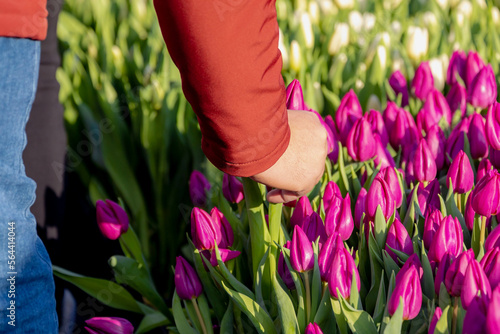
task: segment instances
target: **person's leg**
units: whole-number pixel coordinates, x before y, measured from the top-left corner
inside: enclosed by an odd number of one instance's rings
[[[13,333],[57,333],[57,317],[55,308],[54,285],[50,260],[46,251],[36,232],[36,223],[30,209],[35,197],[35,183],[26,176],[22,158],[22,152],[26,144],[25,127],[35,95],[40,57],[40,42],[25,39],[7,38],[0,38],[0,134],[0,215],[0,332]]]

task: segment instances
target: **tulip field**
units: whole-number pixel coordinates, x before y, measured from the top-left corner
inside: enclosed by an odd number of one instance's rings
[[[86,320],[88,333],[178,333],[182,334],[247,333],[285,334],[354,333],[370,334],[385,333],[500,333],[500,197],[500,105],[498,101],[500,66],[500,12],[495,2],[480,0],[276,0],[288,109],[307,110],[318,115],[328,134],[329,152],[321,182],[306,196],[286,205],[266,202],[266,187],[247,178],[238,178],[220,172],[205,159],[200,147],[201,134],[194,113],[182,94],[180,76],[165,48],[151,2],[118,0],[67,0],[60,19],[59,34],[63,64],[57,73],[70,143],[68,168],[78,173],[96,206],[97,223],[103,236],[120,244],[122,252],[108,259],[114,280],[83,276],[55,266],[54,273],[112,308],[142,315],[138,323],[110,314]],[[82,133],[94,133],[92,150],[82,152]]]

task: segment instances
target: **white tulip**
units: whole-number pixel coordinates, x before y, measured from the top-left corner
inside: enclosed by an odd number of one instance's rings
[[[436,1],[440,7],[444,10],[446,10],[448,8],[449,4],[449,0],[436,0]]]
[[[376,18],[374,14],[367,12],[363,14],[363,28],[365,32],[367,32],[371,31],[374,27],[376,22]]]
[[[406,42],[406,50],[410,59],[414,61],[418,61],[424,56],[425,56],[428,50],[429,38],[427,29],[414,26],[410,26],[407,31]]]
[[[393,21],[391,24],[391,31],[392,31],[394,35],[399,35],[402,31],[402,26],[400,22],[398,21]]]
[[[306,48],[312,49],[314,46],[314,34],[312,28],[311,21],[308,13],[304,12],[303,12],[301,16],[301,27],[303,34]]]
[[[334,0],[336,6],[340,9],[352,9],[354,6],[355,5],[354,0]]]
[[[493,23],[497,26],[500,25],[500,13],[499,9],[495,6],[492,6],[492,10],[491,11]]]
[[[311,1],[308,6],[308,12],[310,16],[311,22],[317,25],[319,24],[320,16],[320,8],[318,2],[314,1]]]
[[[354,10],[349,13],[349,24],[352,30],[359,34],[362,30],[363,28],[363,17],[360,13],[360,12]]]
[[[456,9],[457,16],[457,18],[459,14],[464,16],[466,18],[470,18],[471,14],[472,14],[473,8],[472,4],[468,1],[463,1],[459,3]]]
[[[373,95],[370,95],[368,100],[366,110],[374,110],[381,111],[382,109],[381,102],[377,95],[371,94]]]
[[[279,29],[279,44],[278,46],[282,56],[283,66],[284,69],[288,68],[289,64],[289,58],[287,49],[284,43],[283,36],[281,29]]]
[[[422,19],[425,26],[431,28],[429,29],[433,30],[438,28],[438,22],[436,17],[434,13],[429,11],[428,11],[423,14]]]
[[[487,5],[485,1],[483,0],[476,0],[476,2],[481,9],[484,10],[487,8]]]
[[[389,10],[397,8],[400,4],[401,4],[402,0],[385,0],[384,2],[383,0],[383,5],[386,10]]]
[[[433,58],[428,61],[434,80],[434,86],[437,90],[442,91],[444,87],[446,77],[444,72],[443,65],[442,61],[438,58]]]
[[[290,66],[294,71],[299,72],[301,65],[302,60],[301,49],[299,43],[295,40],[294,39],[291,43],[290,58]]]
[[[332,0],[319,0],[318,3],[320,7],[320,11],[323,15],[328,16],[332,15],[336,15],[338,11],[337,7],[333,4]]]
[[[330,55],[334,55],[338,53],[342,47],[349,45],[349,28],[348,24],[344,23],[337,23],[336,25],[328,46],[328,52]]]

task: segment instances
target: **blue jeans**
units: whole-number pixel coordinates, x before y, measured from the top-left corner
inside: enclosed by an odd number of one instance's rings
[[[35,197],[35,182],[26,176],[22,156],[22,152],[26,144],[25,126],[27,122],[36,91],[40,57],[40,42],[32,40],[0,37],[0,316],[0,333],[57,333],[58,329],[51,262],[43,244],[36,234],[36,223],[30,209]]]

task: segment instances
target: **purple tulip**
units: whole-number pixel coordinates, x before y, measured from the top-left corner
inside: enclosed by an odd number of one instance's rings
[[[429,124],[432,125],[438,123],[441,118],[444,118],[448,124],[450,124],[452,115],[448,103],[442,93],[436,89],[432,89],[429,93],[421,112],[425,112],[424,113],[428,119],[429,118],[433,121]]]
[[[437,171],[437,167],[435,162],[434,157],[425,139],[421,139],[414,154],[413,159],[413,167],[414,175],[417,181],[433,181],[436,177]]]
[[[301,226],[306,218],[306,217],[311,215],[313,211],[311,204],[308,197],[307,196],[303,196],[301,197],[300,197],[297,203],[290,219],[291,226],[293,229],[296,225]]]
[[[438,322],[442,315],[442,310],[440,307],[436,307],[435,311],[431,320],[429,327],[428,334],[434,334],[435,329],[437,322]]]
[[[382,143],[383,147],[386,147],[389,141],[389,139],[388,135],[382,115],[379,111],[375,110],[370,110],[366,115],[366,117],[371,126],[371,127],[373,134],[378,134]]]
[[[211,189],[211,185],[205,176],[200,172],[196,170],[193,170],[190,176],[189,183],[189,192],[191,200],[194,206],[199,207],[205,207],[207,200],[207,192]]]
[[[452,183],[454,192],[461,194],[465,193],[471,190],[474,184],[474,176],[470,162],[468,156],[463,152],[465,151],[460,151],[453,161],[449,169],[447,175],[446,182],[448,189],[450,186],[450,178]]]
[[[375,217],[376,211],[378,206],[380,206],[385,219],[387,220],[394,214],[395,208],[395,201],[393,197],[392,192],[388,184],[381,176],[377,175],[373,181],[368,192],[366,196],[365,202],[365,206],[366,214],[367,221],[373,221]]]
[[[85,329],[91,334],[134,334],[134,328],[132,324],[127,320],[123,318],[117,317],[93,317],[85,321]]]
[[[465,315],[463,326],[462,333],[467,334],[482,334],[486,333],[486,323],[489,301],[490,298],[486,296],[479,296],[475,296],[470,304],[469,308]]]
[[[331,262],[330,275],[328,281],[328,287],[331,295],[338,300],[337,288],[341,296],[347,299],[350,297],[353,273],[355,276],[358,292],[360,289],[360,277],[353,258],[347,249],[343,247],[339,247],[335,253]]]
[[[343,199],[337,197],[335,204],[331,205],[328,209],[325,214],[325,225],[326,235],[331,236],[334,232],[338,232],[343,240],[349,239],[354,228],[354,225],[351,208],[351,202],[349,193],[347,193],[346,197]]]
[[[96,218],[98,226],[102,234],[107,238],[111,240],[115,240],[119,238],[123,233],[127,232],[129,225],[129,220],[127,215],[123,208],[118,204],[108,199],[104,201],[100,200],[96,201]]]
[[[239,251],[231,250],[229,249],[219,248],[219,252],[221,259],[221,261],[225,263],[226,262],[235,258],[239,256],[242,253]],[[204,255],[208,260],[209,258],[210,264],[215,268],[218,264],[217,255],[214,248],[214,250],[206,250],[201,253]]]
[[[479,163],[479,164],[476,177],[476,183],[485,175],[486,175],[488,171],[492,170],[493,167],[489,159],[482,159]]]
[[[400,302],[401,297],[403,300],[403,320],[409,320],[414,319],[420,311],[422,303],[422,293],[419,274],[415,267],[411,267],[404,272],[400,271],[396,276],[396,282],[395,287],[388,302],[388,310],[391,317],[396,311]]]
[[[425,216],[424,226],[423,239],[425,247],[428,250],[432,242],[433,237],[439,228],[443,219],[442,214],[440,210],[435,208],[430,208],[432,209],[428,210]]]
[[[467,90],[467,102],[471,104],[472,106],[483,109],[488,107],[496,101],[497,95],[497,88],[495,76],[492,67],[488,64],[475,76],[471,84]]]
[[[340,190],[338,186],[335,182],[331,181],[327,183],[327,184],[324,191],[322,201],[323,201],[323,205],[325,212],[327,211],[334,201],[338,198],[342,199],[342,195]]]
[[[445,161],[445,145],[446,141],[444,133],[440,126],[436,124],[430,128],[427,132],[425,139],[430,150],[434,157],[436,165],[437,170],[441,170],[443,168]]]
[[[468,56],[466,61],[465,76],[465,83],[467,87],[469,87],[476,76],[485,65],[483,61],[477,52],[471,51],[469,51]]]
[[[488,143],[486,137],[485,126],[485,122],[483,117],[479,114],[476,113],[471,116],[471,121],[469,127],[468,134],[468,138],[470,145],[470,149],[471,155],[473,159],[477,159],[484,158],[488,156]]]
[[[492,170],[485,175],[477,184],[474,190],[472,200],[472,206],[475,212],[479,215],[489,217],[497,214],[500,208],[500,174],[496,170]]]
[[[462,117],[465,116],[467,105],[467,92],[465,87],[458,83],[454,83],[456,84],[452,85],[446,97],[449,106],[452,113],[453,113],[457,110],[461,110]]]
[[[414,120],[410,113],[403,109],[398,109],[398,111],[395,120],[389,133],[389,138],[391,145],[394,149],[398,150],[400,146],[405,147],[403,146],[409,145],[418,141],[419,137],[418,131]]]
[[[446,252],[450,252],[452,255],[457,256],[462,252],[463,246],[463,232],[460,224],[457,218],[448,216],[443,219],[439,228],[433,238],[430,247],[428,256],[430,261],[438,264]]]
[[[194,244],[197,249],[206,250],[210,250],[214,249],[216,244],[219,245],[222,239],[221,229],[219,225],[215,223],[211,216],[207,212],[202,209],[194,207],[191,213],[191,237]]]
[[[367,192],[365,188],[361,188],[361,190],[356,201],[354,213],[354,223],[357,228],[360,229],[360,225],[363,215],[365,211],[365,204]]]
[[[356,121],[363,116],[363,112],[361,106],[357,97],[352,88],[342,99],[339,107],[335,115],[335,120],[337,125],[339,137],[341,142],[343,146],[346,146],[348,134]]]
[[[490,146],[489,153],[489,157],[493,166],[498,169],[500,168],[500,151],[496,150],[491,147]]]
[[[495,289],[500,283],[500,248],[496,247],[487,251],[483,258],[481,259],[480,263],[487,276],[490,283],[492,289]]]
[[[414,95],[420,100],[425,101],[430,93],[434,88],[434,79],[428,62],[422,62],[419,66],[416,71],[413,79],[411,83],[411,88]]]
[[[319,214],[314,211],[311,215],[306,218],[302,226],[303,231],[304,231],[308,238],[311,242],[315,242],[318,237],[321,245],[326,241],[327,237],[325,230],[325,227],[321,218]]]
[[[284,258],[283,253],[280,253],[278,261],[278,273],[283,281],[287,287],[291,290],[295,289],[295,285],[292,276]],[[291,245],[291,241],[288,240],[284,246],[282,247],[289,249],[290,249]]]
[[[365,117],[360,117],[354,124],[352,128],[347,137],[347,141],[346,143],[349,155],[356,161],[365,161],[370,159],[375,156],[376,152],[376,147],[374,144],[374,136],[370,124]]]
[[[314,111],[307,106],[304,100],[302,88],[300,83],[296,78],[286,87],[286,103],[287,109],[294,110],[299,110]]]
[[[402,189],[395,167],[386,167],[381,169],[378,175],[380,175],[388,184],[393,196],[394,201],[395,199],[396,208],[399,208],[402,204],[403,196]]]
[[[389,229],[386,242],[385,249],[392,258],[396,263],[398,257],[391,249],[391,248],[409,255],[413,254],[413,245],[412,240],[403,224],[397,219],[395,220]]]
[[[202,285],[196,272],[190,264],[182,257],[178,256],[176,260],[175,272],[174,279],[176,291],[180,298],[186,300],[190,300],[199,296],[202,292]]]
[[[237,203],[241,202],[244,198],[243,185],[239,179],[234,176],[224,173],[222,187],[223,194],[226,199],[231,203]]]
[[[465,144],[465,136],[467,135],[470,123],[471,118],[467,117],[462,120],[451,132],[447,140],[445,148],[446,152],[450,157],[453,161],[460,150],[464,150]],[[449,165],[449,161],[447,158],[446,161]]]
[[[221,211],[216,207],[211,210],[210,215],[216,227],[216,228],[220,229],[221,235],[221,239],[218,245],[219,247],[224,249],[232,246],[234,241],[234,235],[233,230],[230,224]]]
[[[338,252],[338,248],[343,248],[343,242],[341,237],[338,232],[334,232],[327,240],[323,245],[319,254],[318,259],[318,263],[322,281],[327,282],[329,278],[330,270],[333,259],[334,253]]]
[[[386,147],[382,143],[380,138],[378,134],[374,134],[374,139],[376,148],[376,152],[374,160],[374,165],[379,167],[380,168],[393,167],[396,165],[395,164],[394,160],[389,152]]]
[[[487,114],[485,130],[486,130],[487,141],[492,148],[496,150],[500,150],[500,104],[496,102],[489,107]]]
[[[311,242],[300,226],[296,225],[294,228],[294,230],[290,252],[290,258],[292,267],[295,271],[303,273],[313,269],[314,265],[314,254]]]
[[[398,273],[400,275],[396,275],[396,282],[404,276],[404,274],[403,273],[407,271],[411,268],[415,268],[418,274],[420,280],[422,279],[423,275],[423,270],[422,265],[418,256],[416,253],[412,253],[406,261]]]
[[[455,256],[448,252],[446,253],[445,253],[443,257],[439,263],[436,273],[434,283],[435,292],[438,297],[441,289],[441,284],[444,283],[446,287],[445,279],[446,281],[446,275],[451,265],[455,260],[456,263],[456,259]]]
[[[461,294],[461,300],[463,308],[467,310],[470,304],[479,291],[483,295],[487,296],[491,296],[491,287],[487,277],[483,269],[477,260],[473,259],[470,263],[465,273],[465,277],[463,282],[463,286]]]
[[[337,163],[339,152],[339,148],[338,143],[340,139],[339,135],[338,135],[336,126],[331,115],[327,115],[325,118],[325,122],[331,131],[333,143],[331,144],[333,145],[332,150],[329,154],[328,152],[328,158],[335,164]]]
[[[383,115],[383,119],[388,133],[389,135],[392,131],[398,113],[400,109],[397,105],[397,104],[391,101],[388,101],[387,103],[386,110],[385,108]]]
[[[475,260],[474,250],[470,249],[465,252],[461,253],[452,263],[446,273],[445,280],[445,285],[450,295],[457,297],[461,296],[462,290],[464,286],[465,273],[470,263]]]
[[[488,236],[485,241],[485,250],[486,252],[497,247],[499,247],[500,249],[500,227],[497,226],[492,230]]]
[[[500,307],[500,288],[497,287],[492,293],[489,302],[486,319],[486,334],[492,334],[499,333],[500,329],[500,315],[498,311]]]
[[[439,183],[437,179],[433,180],[435,181],[430,182],[425,188],[421,182],[417,189],[417,196],[420,209],[423,215],[426,216],[427,212],[433,208],[440,209],[440,202],[439,198],[440,188]],[[413,195],[414,188],[411,192],[407,198],[409,202]]]
[[[394,90],[396,97],[400,94],[402,95],[401,106],[402,107],[403,107],[407,106],[409,101],[409,97],[406,78],[404,76],[398,69],[397,71],[393,72],[388,81],[390,86]]]
[[[315,323],[309,323],[305,330],[305,334],[323,334],[320,327]]]
[[[449,66],[448,66],[446,82],[451,86],[457,83],[457,77],[459,77],[463,80],[465,80],[465,73],[467,57],[464,51],[460,50],[455,50],[450,59]]]

